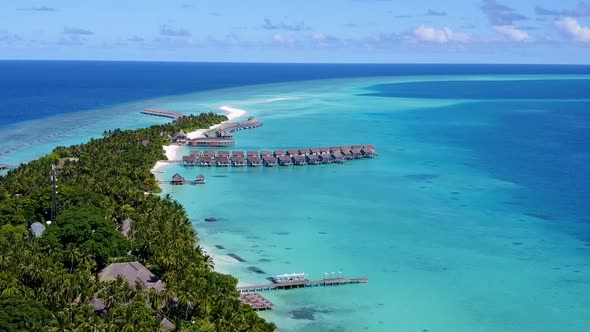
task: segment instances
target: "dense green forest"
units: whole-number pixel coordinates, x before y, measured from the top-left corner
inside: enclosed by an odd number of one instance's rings
[[[167,138],[182,129],[206,128],[226,120],[225,116],[210,113],[183,117],[171,123],[137,130],[117,130],[104,132],[103,137],[80,145],[56,148],[51,154],[10,171],[0,178],[0,331],[158,331],[162,317],[174,322],[179,331],[274,331],[274,325],[263,320],[249,307],[240,303],[235,278],[214,272],[211,259],[198,247],[196,235],[182,206],[170,198],[152,194],[159,191],[156,180],[150,170],[157,161],[164,158],[162,148]],[[139,261],[163,281],[167,287],[162,291],[148,290],[140,283],[131,286],[121,278],[107,282],[98,281],[97,273],[111,262]],[[51,219],[51,165],[59,163],[57,204],[59,215],[47,228],[41,237],[34,237],[28,229],[33,222],[44,222]],[[127,239],[119,230],[127,217],[135,221]],[[104,310],[96,314],[92,304],[98,293],[104,304]],[[80,158],[65,163],[63,158]]]

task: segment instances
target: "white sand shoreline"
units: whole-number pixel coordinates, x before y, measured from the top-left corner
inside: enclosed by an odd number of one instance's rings
[[[227,116],[228,120],[216,125],[212,126],[207,129],[201,129],[187,133],[187,137],[190,139],[194,139],[204,137],[204,133],[209,130],[216,128],[222,124],[245,116],[248,112],[245,110],[232,107],[227,105],[223,105],[217,109],[227,112]],[[182,157],[181,151],[183,146],[181,145],[172,144],[163,146],[167,160],[180,160]],[[153,173],[160,173],[166,165],[170,165],[167,163],[159,161],[154,166],[151,171]]]

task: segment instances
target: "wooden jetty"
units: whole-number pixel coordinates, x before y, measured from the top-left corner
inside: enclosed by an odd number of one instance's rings
[[[191,151],[189,155],[182,158],[182,164],[189,167],[194,166],[209,167],[213,166],[220,167],[258,167],[262,166],[269,167],[281,166],[285,167],[294,165],[299,166],[326,164],[342,164],[349,160],[357,159],[374,158],[377,154],[374,149],[373,145],[362,145],[357,146],[338,146],[326,148],[296,149],[289,150],[261,151],[220,151],[215,152],[211,150],[203,151]],[[210,138],[216,140],[227,140],[220,138]]]
[[[195,180],[188,180],[177,173],[172,177],[173,178],[169,181],[158,181],[159,184],[181,185],[189,184],[190,185],[197,185],[206,184],[206,179],[204,175],[198,175]]]
[[[326,278],[319,280],[309,280],[304,273],[296,273],[292,274],[287,274],[275,276],[269,278],[273,283],[247,286],[236,287],[238,291],[243,294],[256,292],[276,290],[286,290],[298,288],[313,287],[331,286],[355,284],[368,283],[368,278],[348,278],[338,277]]]
[[[147,108],[140,112],[143,114],[147,115],[163,117],[170,118],[175,120],[183,116],[184,116],[184,114],[174,111],[163,110]]]
[[[259,120],[254,117],[249,117],[246,121],[231,123],[227,122],[220,125],[213,129],[209,130],[205,132],[205,136],[208,137],[229,138],[233,137],[233,133],[241,130],[257,128],[264,124]]]
[[[189,146],[200,147],[227,147],[235,145],[235,141],[233,139],[220,137],[207,137],[203,138],[190,139],[186,141]]]
[[[240,294],[240,301],[244,304],[251,306],[253,310],[257,311],[270,310],[274,309],[274,304],[259,294],[255,293],[249,294]]]

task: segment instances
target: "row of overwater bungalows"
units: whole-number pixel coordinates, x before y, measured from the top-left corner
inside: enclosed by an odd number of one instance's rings
[[[241,167],[248,166],[253,167],[264,166],[268,167],[298,165],[296,166],[323,164],[338,163],[343,163],[347,160],[367,158],[372,158],[377,155],[373,145],[367,145],[365,146],[345,146],[322,148],[301,149],[266,151],[214,151],[210,150],[204,151],[191,151],[190,156],[183,156],[183,165],[187,166],[218,167]]]

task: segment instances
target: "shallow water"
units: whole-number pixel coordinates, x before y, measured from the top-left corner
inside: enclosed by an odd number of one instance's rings
[[[267,275],[306,271],[312,279],[321,279],[325,272],[342,272],[347,277],[369,277],[369,284],[266,293],[262,294],[277,305],[275,311],[260,314],[277,323],[282,331],[582,331],[590,324],[590,253],[587,162],[590,151],[588,100],[583,98],[560,100],[553,95],[535,94],[535,99],[501,98],[493,91],[477,100],[453,94],[443,99],[419,91],[421,83],[414,83],[414,98],[400,98],[393,92],[372,97],[375,84],[432,81],[523,80],[514,86],[526,89],[527,81],[560,77],[536,76],[492,76],[346,79],[287,83],[228,89],[140,102],[113,108],[110,113],[78,114],[89,121],[81,126],[74,126],[69,115],[39,124],[39,128],[52,124],[62,136],[48,136],[38,131],[48,142],[2,156],[3,163],[11,163],[44,153],[51,145],[82,141],[112,127],[139,127],[164,120],[136,115],[146,105],[188,112],[214,109],[222,104],[246,109],[264,121],[264,127],[237,133],[237,150],[269,149],[361,144],[374,144],[380,154],[376,159],[353,161],[346,164],[268,169],[186,169],[179,165],[170,165],[157,176],[165,180],[177,172],[191,179],[202,173],[207,177],[207,185],[163,188],[186,207],[205,247],[219,258],[217,265],[246,284],[263,283]],[[36,133],[31,126],[15,125],[25,141]],[[226,255],[237,254],[246,262],[240,262]],[[217,222],[204,222],[206,217],[217,217]],[[575,83],[590,87],[589,79]],[[12,144],[4,141],[0,150]],[[257,273],[253,266],[267,274]]]
[[[269,169],[186,169],[174,165],[165,171],[164,178],[178,172],[192,178],[201,173],[207,176],[208,184],[200,187],[166,187],[166,191],[185,205],[205,245],[214,255],[238,254],[245,262],[222,256],[222,269],[239,277],[242,283],[264,283],[267,275],[305,271],[314,279],[322,279],[324,272],[342,272],[349,277],[369,277],[369,284],[265,293],[278,309],[262,315],[276,322],[283,331],[578,331],[590,324],[590,262],[589,223],[583,221],[588,209],[587,169],[579,160],[588,155],[589,134],[574,129],[589,124],[588,100],[467,100],[407,99],[367,96],[367,86],[376,82],[349,80],[266,86],[258,91],[269,96],[298,98],[265,105],[253,89],[248,99],[231,104],[246,108],[266,122],[262,128],[238,133],[236,150],[266,149],[361,144],[375,144],[380,156],[373,160],[352,161],[347,164]],[[217,223],[203,222],[206,217],[221,218]],[[252,271],[252,266],[268,274]]]

